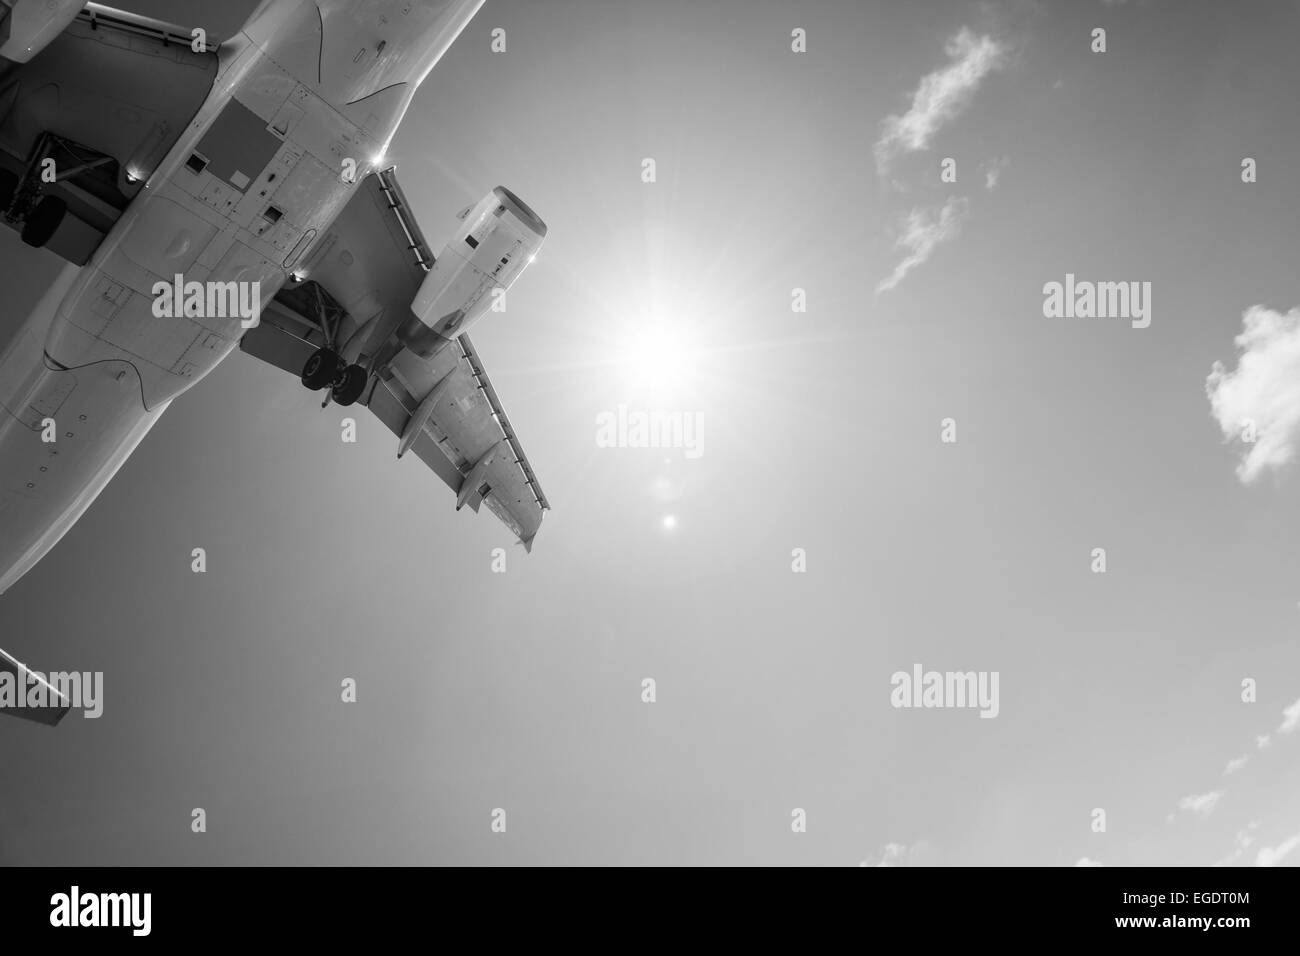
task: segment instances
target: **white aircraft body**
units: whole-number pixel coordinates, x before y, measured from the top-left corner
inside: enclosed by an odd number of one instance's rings
[[[434,258],[383,155],[418,87],[485,0],[263,0],[239,35],[217,45],[196,32],[77,0],[0,0],[0,220],[69,262],[30,317],[0,342],[0,594],[7,590],[54,546],[97,496],[174,398],[197,383],[237,347],[294,375],[338,404],[363,403],[398,436],[398,456],[412,450],[456,493],[456,508],[485,504],[530,549],[548,503],[466,331],[517,278],[541,246],[547,227],[527,205],[501,186],[461,213],[454,238]],[[15,669],[13,659],[2,656],[0,671]]]

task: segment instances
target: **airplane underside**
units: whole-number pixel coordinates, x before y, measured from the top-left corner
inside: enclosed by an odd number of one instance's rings
[[[174,398],[193,387],[236,349],[293,375],[331,404],[364,406],[395,434],[397,458],[411,452],[453,491],[455,510],[487,508],[530,551],[548,503],[467,329],[495,306],[539,251],[547,226],[517,195],[500,185],[466,208],[442,252],[434,256],[383,153],[418,86],[484,0],[266,0],[237,37],[221,43],[193,38],[187,29],[73,0],[6,0],[0,13],[0,223],[68,263],[39,305],[0,345],[0,595],[19,581],[86,511]]]

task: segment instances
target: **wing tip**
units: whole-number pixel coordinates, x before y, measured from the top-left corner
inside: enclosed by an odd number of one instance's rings
[[[71,701],[39,673],[33,671],[4,651],[0,649],[0,672],[9,675],[15,695],[21,695],[15,703],[7,703],[0,707],[0,716],[9,716],[52,727],[58,725],[71,710]],[[26,703],[29,682],[38,683],[43,689],[47,702],[35,705]]]

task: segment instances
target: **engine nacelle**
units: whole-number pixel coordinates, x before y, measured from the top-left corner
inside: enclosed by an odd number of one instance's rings
[[[0,57],[18,63],[26,63],[62,33],[86,5],[84,0],[0,0]]]
[[[494,290],[507,290],[534,258],[547,232],[547,226],[526,204],[506,188],[498,187],[460,215],[462,227],[437,258],[411,305],[413,314],[397,333],[405,345],[415,353],[428,358],[468,328],[490,308],[495,300]]]

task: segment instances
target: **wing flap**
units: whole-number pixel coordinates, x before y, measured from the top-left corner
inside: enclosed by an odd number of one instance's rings
[[[446,483],[460,495],[465,480],[475,478],[475,467],[490,455],[476,488],[469,489],[463,501],[476,511],[482,502],[530,548],[548,503],[478,355],[467,335],[461,335],[456,343],[426,360],[406,351],[393,358],[391,388],[395,381],[405,397],[400,401],[406,414],[398,425],[396,420],[386,423],[399,436],[425,396],[450,375],[443,397],[434,406],[421,436],[412,447],[433,468],[440,472],[440,458],[450,463],[456,474],[455,481],[440,473]]]
[[[503,406],[467,333],[459,336],[459,343],[498,425],[515,454],[517,461],[536,503],[541,510],[548,510],[550,506],[542,490],[534,472],[507,416]]]
[[[391,378],[387,381],[377,380],[368,399],[369,410],[396,435],[400,436],[419,403],[396,380]],[[436,438],[426,429],[419,434],[411,447],[411,451],[454,491],[458,490],[463,477],[439,446]]]

